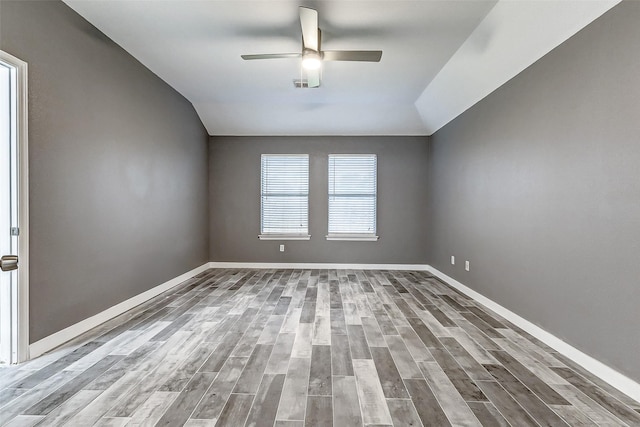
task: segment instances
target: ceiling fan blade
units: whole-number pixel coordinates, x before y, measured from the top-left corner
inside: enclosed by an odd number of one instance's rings
[[[318,38],[318,14],[316,10],[304,7],[299,8],[301,26],[303,39],[303,47],[306,49],[310,49],[315,51],[319,51]]]
[[[338,51],[323,51],[322,58],[326,61],[353,61],[376,62],[381,61],[382,51],[348,51],[340,50]]]
[[[317,70],[306,70],[306,74],[308,86],[308,88],[312,88],[319,87],[320,85],[320,69],[315,69]]]
[[[282,53],[278,54],[257,54],[241,55],[242,59],[246,60],[267,59],[293,58],[298,58],[302,56],[300,53]]]

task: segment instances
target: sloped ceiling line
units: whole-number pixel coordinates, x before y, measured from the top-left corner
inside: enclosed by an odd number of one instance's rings
[[[190,1],[170,0],[62,0],[192,102],[210,135],[430,135],[510,79],[616,4],[621,0],[365,0],[353,2],[326,0],[300,4],[298,0],[212,0]],[[240,54],[295,52],[300,50],[299,5],[317,8],[326,49],[383,50],[382,62],[378,63],[330,62],[323,64],[321,88],[314,89],[294,89],[293,80],[300,77],[299,59],[243,61]]]

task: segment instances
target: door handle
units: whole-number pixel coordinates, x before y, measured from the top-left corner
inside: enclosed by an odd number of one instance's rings
[[[9,271],[16,270],[18,267],[18,256],[14,255],[5,255],[0,258],[0,269],[3,271]]]

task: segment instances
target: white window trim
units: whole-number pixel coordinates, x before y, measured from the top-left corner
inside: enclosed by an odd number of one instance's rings
[[[259,240],[296,240],[300,241],[305,240],[310,240],[311,236],[308,234],[286,233],[260,233],[258,236]],[[310,168],[310,155],[305,153],[263,153],[261,156],[261,163],[262,161],[262,156],[267,155],[275,155],[297,157],[304,157],[308,159]],[[310,183],[308,183],[307,198],[307,215],[309,215],[309,203]],[[260,204],[261,216],[262,214],[262,190],[261,188],[260,199]],[[261,167],[261,182],[262,180],[262,165]],[[307,232],[309,225],[309,219],[307,225]],[[310,175],[307,180],[310,181]]]
[[[380,237],[376,235],[362,234],[330,234],[326,236],[326,240],[331,241],[377,241]]]
[[[376,233],[328,233],[326,236],[326,241],[378,241],[379,237]],[[350,157],[360,155],[371,155],[371,154],[376,156],[376,182],[377,180],[377,154],[371,153],[340,153],[338,154],[332,153],[327,156],[327,160],[330,157]],[[377,201],[378,197],[377,190],[377,181],[376,184],[376,217],[377,215]],[[376,232],[377,232],[377,217],[376,219]]]
[[[309,235],[284,234],[261,234],[257,236],[261,240],[310,240],[311,236]]]

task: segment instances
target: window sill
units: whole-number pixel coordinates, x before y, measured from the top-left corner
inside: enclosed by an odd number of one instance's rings
[[[379,238],[379,236],[373,235],[350,235],[346,234],[344,235],[327,235],[325,240],[332,241],[377,241]]]
[[[304,235],[284,234],[279,234],[281,235],[275,234],[262,234],[257,237],[261,240],[310,240],[311,235]]]

